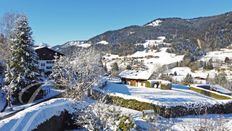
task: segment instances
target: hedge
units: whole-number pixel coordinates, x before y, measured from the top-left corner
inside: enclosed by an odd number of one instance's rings
[[[162,84],[161,82],[160,88],[163,90],[171,90],[172,89],[172,85],[170,84]]]
[[[189,89],[193,91],[197,92],[204,95],[215,98],[215,99],[224,100],[232,99],[232,97],[222,94],[220,94],[220,93],[208,90],[193,86],[189,86],[191,87]]]
[[[106,103],[110,104],[114,104],[119,106],[136,110],[140,111],[147,110],[154,110],[155,113],[161,116],[168,118],[173,117],[177,117],[189,115],[196,115],[208,113],[211,114],[227,114],[232,113],[232,101],[222,104],[217,104],[209,106],[205,105],[199,106],[200,105],[195,106],[194,104],[186,105],[171,106],[157,105],[151,103],[143,102],[137,100],[131,99],[125,99],[117,96],[103,95],[105,94],[98,90],[93,90],[92,93],[92,97],[95,99],[99,99],[105,96]]]
[[[145,86],[149,88],[151,88],[151,83],[148,81],[146,81]]]

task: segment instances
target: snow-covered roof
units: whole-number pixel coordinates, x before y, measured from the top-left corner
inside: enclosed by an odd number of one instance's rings
[[[153,72],[148,70],[143,71],[129,70],[124,70],[126,71],[122,71],[119,75],[121,78],[134,79],[148,80],[151,76]]]
[[[47,47],[48,48],[50,49],[51,48],[44,45],[42,45],[40,46],[34,47],[35,50]]]

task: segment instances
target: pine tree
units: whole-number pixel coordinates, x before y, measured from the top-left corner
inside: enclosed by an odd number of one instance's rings
[[[115,62],[110,66],[112,67],[111,72],[112,75],[115,76],[118,74],[119,68],[117,63]]]
[[[34,42],[32,38],[32,32],[30,26],[29,28],[28,20],[26,16],[21,16],[21,17],[17,19],[15,27],[10,37],[10,41],[11,45],[10,50],[12,54],[12,56],[9,61],[8,64],[8,68],[9,68],[6,75],[6,83],[8,86],[8,88],[12,88],[9,90],[13,90],[13,94],[15,95],[19,92],[24,88],[29,85],[36,82],[38,74],[38,66],[37,55],[33,47]]]
[[[193,84],[193,78],[191,74],[187,74],[183,81],[181,82],[186,85]]]

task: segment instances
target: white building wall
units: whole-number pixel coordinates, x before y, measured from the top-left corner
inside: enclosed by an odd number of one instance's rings
[[[39,70],[40,70],[45,73],[47,72],[51,72],[52,70],[53,65],[54,67],[54,60],[40,60],[38,61],[39,65]]]

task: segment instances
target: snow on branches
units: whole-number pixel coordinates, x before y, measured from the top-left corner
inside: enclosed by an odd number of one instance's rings
[[[59,87],[62,87],[72,91],[67,91],[67,96],[72,98],[81,99],[84,94],[88,90],[92,87],[93,84],[99,80],[102,74],[104,74],[104,70],[103,66],[101,62],[101,54],[97,51],[91,48],[87,49],[84,49],[80,51],[76,52],[71,56],[67,56],[61,57],[56,59],[55,64],[53,68],[53,72],[50,76],[50,79],[54,80],[57,85],[58,83]]]

